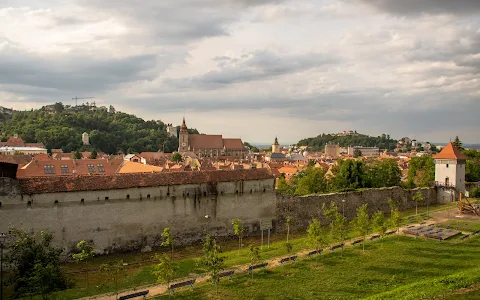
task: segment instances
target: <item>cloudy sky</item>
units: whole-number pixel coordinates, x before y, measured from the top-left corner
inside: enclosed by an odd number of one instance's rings
[[[198,128],[202,132],[241,138],[245,141],[260,143],[271,142],[277,136],[282,144],[297,142],[301,138],[350,129],[373,135],[388,133],[397,138],[404,136],[436,142],[444,142],[457,135],[466,143],[480,142],[480,0],[337,0],[177,0],[173,1],[141,0],[0,0],[0,105],[17,109],[36,108],[59,101],[68,104],[74,96],[94,96],[98,105],[113,105],[118,109],[148,119],[159,119],[165,122],[179,124],[184,114],[189,126]]]

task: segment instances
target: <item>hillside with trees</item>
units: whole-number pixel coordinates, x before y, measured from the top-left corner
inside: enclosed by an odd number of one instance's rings
[[[18,134],[26,143],[42,142],[48,149],[61,148],[64,152],[81,151],[90,151],[94,150],[110,154],[125,153],[137,153],[145,151],[159,151],[172,152],[178,149],[178,138],[170,137],[165,130],[166,124],[159,120],[150,120],[146,121],[133,115],[121,112],[115,112],[114,108],[98,107],[93,105],[65,106],[61,103],[42,107],[41,109],[28,111],[15,111],[10,115],[5,115],[0,125],[0,131],[2,135],[2,141],[6,141],[11,135]],[[90,146],[83,146],[81,137],[84,132],[88,132],[90,139]],[[189,133],[198,133],[197,129],[190,129]]]
[[[340,135],[322,134],[315,137],[303,139],[298,142],[298,146],[307,146],[313,151],[324,151],[325,144],[330,143],[338,144],[342,147],[355,146],[374,147],[378,147],[382,149],[394,150],[396,148],[397,140],[392,139],[389,134],[382,134],[381,136],[375,137],[370,136],[358,133],[350,135]]]

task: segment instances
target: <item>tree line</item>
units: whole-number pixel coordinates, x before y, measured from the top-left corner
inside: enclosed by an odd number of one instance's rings
[[[42,143],[49,149],[61,149],[65,152],[80,151],[90,151],[95,149],[99,152],[104,152],[108,154],[127,153],[138,153],[146,151],[153,152],[159,151],[172,152],[178,150],[178,138],[167,135],[166,124],[159,120],[150,120],[146,121],[133,115],[120,112],[113,113],[99,109],[91,110],[86,106],[78,106],[76,110],[65,110],[62,103],[56,103],[54,112],[42,109],[27,111],[14,111],[11,117],[6,118],[0,125],[0,131],[3,135],[2,141],[6,141],[10,136],[17,134],[23,138],[25,142],[36,143]],[[89,133],[90,146],[84,146],[81,139],[84,132]],[[189,133],[198,133],[197,129],[189,129]]]
[[[293,175],[289,182],[286,181],[284,174],[279,177],[277,191],[281,193],[296,195],[304,195],[320,193],[341,192],[349,191],[364,188],[376,188],[398,186],[401,184],[401,171],[397,163],[394,159],[372,160],[365,162],[364,161],[349,159],[351,160],[339,160],[337,165],[332,168],[332,174],[327,174],[326,170],[322,168],[317,168],[310,165],[307,169],[300,171]]]
[[[397,144],[397,140],[392,139],[389,134],[382,134],[381,136],[375,137],[370,136],[362,134],[355,134],[351,135],[339,136],[328,134],[322,134],[314,137],[303,139],[298,142],[298,146],[307,146],[313,151],[324,151],[325,144],[330,143],[338,144],[342,147],[355,146],[374,147],[378,147],[381,149],[386,149],[390,151],[395,149]]]

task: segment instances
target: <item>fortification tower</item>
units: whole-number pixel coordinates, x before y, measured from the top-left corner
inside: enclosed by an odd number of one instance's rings
[[[466,161],[467,157],[462,154],[460,150],[454,147],[453,143],[449,142],[442,150],[442,151],[433,157],[435,160],[435,177],[436,185],[443,186],[452,186],[457,188],[460,192],[465,193],[465,171]]]
[[[186,125],[185,118],[183,118],[183,121],[180,129],[179,138],[179,145],[178,152],[185,152],[189,150],[188,139],[188,129]]]
[[[87,132],[84,132],[82,135],[82,141],[83,145],[90,145],[89,142],[89,136]]]
[[[272,143],[272,153],[280,153],[280,146],[277,138],[276,136],[274,143],[273,145]]]

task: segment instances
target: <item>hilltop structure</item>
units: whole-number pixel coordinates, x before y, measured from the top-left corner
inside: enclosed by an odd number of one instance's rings
[[[442,151],[433,157],[435,160],[435,181],[437,186],[445,186],[449,187],[452,186],[457,188],[461,192],[465,193],[465,185],[466,161],[467,157],[463,155],[461,151],[454,146],[452,142],[449,142],[442,150]]]
[[[245,158],[247,151],[244,146],[242,140],[238,138],[224,138],[220,135],[192,134],[190,135],[184,118],[180,129],[179,140],[179,145],[178,152],[183,153],[188,152],[192,152],[199,157],[226,157],[240,159]]]

